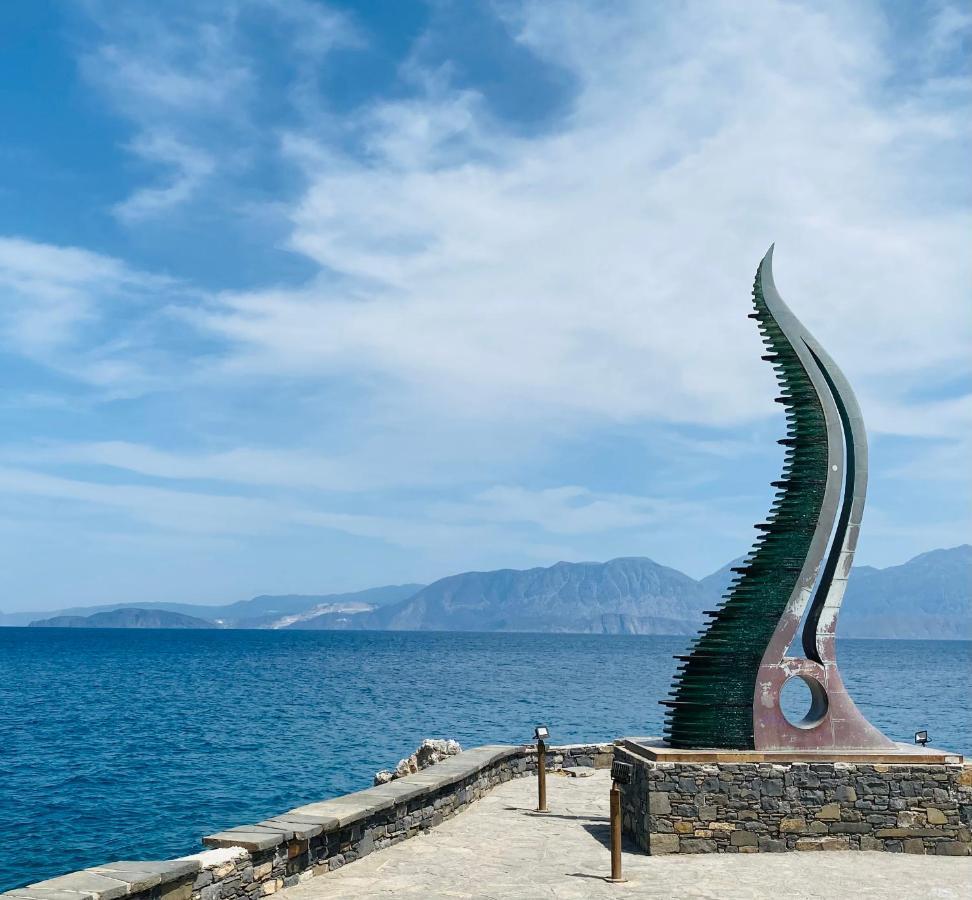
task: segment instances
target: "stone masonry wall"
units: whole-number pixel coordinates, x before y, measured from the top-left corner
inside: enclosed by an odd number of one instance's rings
[[[972,765],[870,765],[843,763],[721,763],[717,765],[648,761],[618,747],[615,758],[634,764],[632,783],[622,788],[622,826],[624,834],[649,853],[712,853],[838,850],[867,850],[960,856],[972,855]]]
[[[468,750],[422,771],[380,786],[301,807],[256,824],[238,826],[202,839],[211,849],[172,861],[120,861],[79,871],[0,894],[2,900],[255,900],[307,879],[330,872],[372,852],[433,828],[474,802],[500,783],[537,772],[537,755],[534,747],[487,746]],[[581,766],[608,768],[613,760],[613,744],[548,747],[546,766],[548,771]]]

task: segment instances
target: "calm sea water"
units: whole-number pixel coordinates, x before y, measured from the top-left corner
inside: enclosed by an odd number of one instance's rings
[[[624,735],[660,733],[663,698],[684,639],[628,636],[232,631],[53,630],[0,628],[0,891],[75,869],[112,860],[165,858],[198,851],[200,836],[232,825],[256,821],[301,804],[369,786],[374,771],[394,764],[426,737],[454,737],[465,746],[530,740],[535,722],[549,723],[554,742],[597,741]],[[967,709],[971,643],[846,641],[840,647],[844,678],[863,711],[891,737],[910,741],[916,728],[928,728],[936,746],[972,753],[972,726]]]

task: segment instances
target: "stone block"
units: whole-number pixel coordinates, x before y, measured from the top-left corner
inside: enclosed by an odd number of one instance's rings
[[[850,850],[849,840],[847,838],[831,837],[821,837],[819,838],[801,838],[797,839],[794,849],[798,851],[825,851]]]
[[[170,861],[117,861],[86,870],[126,882],[129,886],[129,893],[139,893],[156,886],[193,875],[199,871],[200,865],[197,860],[174,860]]]
[[[833,834],[868,834],[872,832],[872,827],[866,823],[860,822],[841,822],[837,823],[833,823],[829,825],[829,832]]]
[[[857,799],[857,795],[854,787],[847,785],[839,785],[836,790],[835,795],[838,801],[843,802],[855,802]]]
[[[667,794],[653,792],[649,794],[649,813],[653,815],[671,815],[671,806],[669,798]]]
[[[253,866],[253,873],[252,878],[256,881],[261,881],[269,876],[272,871],[273,865],[272,861],[269,861]]]
[[[694,827],[692,823],[688,821],[678,821],[674,823],[674,831],[678,834],[689,834],[694,831]]]
[[[717,852],[717,846],[716,842],[710,839],[700,838],[685,838],[680,840],[680,852],[696,854],[699,853],[712,853]]]
[[[747,831],[741,831],[737,830],[732,833],[730,837],[730,845],[737,847],[758,847],[758,838],[754,833]]]
[[[968,856],[972,855],[972,847],[969,843],[953,841],[946,841],[935,844],[935,855],[954,856]]]
[[[271,849],[283,843],[284,839],[283,833],[266,831],[244,830],[241,826],[240,830],[230,830],[206,836],[202,839],[204,845],[211,847],[239,847],[251,851],[258,851]]]
[[[41,881],[29,886],[29,889],[42,889],[75,892],[82,895],[89,900],[116,900],[129,894],[129,887],[126,881],[92,872],[80,871]]]
[[[850,842],[848,838],[842,837],[826,837],[820,839],[821,851],[845,851],[850,850]]]
[[[159,900],[190,900],[192,893],[192,881],[187,879],[180,884],[172,884],[169,886],[163,886],[157,896]]]
[[[302,841],[306,841],[321,834],[324,829],[323,824],[318,822],[310,823],[311,822],[291,821],[284,815],[258,823],[271,829],[275,828],[290,834],[294,838]]]
[[[927,820],[930,825],[943,825],[948,823],[947,817],[940,809],[933,807],[927,807],[926,812]]]
[[[782,779],[767,779],[762,782],[761,789],[761,793],[765,796],[778,798],[783,796],[784,785]]]
[[[665,855],[680,852],[680,840],[678,836],[674,834],[651,834],[649,840],[649,853],[652,855]]]
[[[841,817],[841,809],[840,804],[835,802],[824,805],[817,814],[817,818],[824,821],[839,821]]]
[[[92,900],[95,894],[52,889],[39,888],[32,886],[25,887],[11,890],[0,895],[5,900]]]
[[[876,837],[896,839],[914,837],[941,837],[943,833],[940,829],[928,828],[899,828],[894,827],[886,828],[876,829],[874,833]]]
[[[792,818],[785,818],[781,820],[779,828],[781,833],[800,833],[806,831],[807,826],[804,817],[794,817]]]
[[[783,852],[787,849],[785,841],[766,837],[758,837],[758,848],[760,852]]]
[[[923,840],[919,838],[911,838],[903,841],[903,846],[904,852],[908,854],[923,855],[925,854],[925,848]]]

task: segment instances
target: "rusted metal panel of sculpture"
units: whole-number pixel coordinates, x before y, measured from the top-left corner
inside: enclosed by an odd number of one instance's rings
[[[863,422],[854,394],[839,368],[784,303],[773,282],[771,247],[758,268],[753,290],[754,318],[769,352],[763,357],[775,369],[786,413],[785,462],[768,520],[756,526],[761,534],[736,574],[723,600],[687,655],[681,655],[666,714],[666,739],[671,747],[750,749],[888,748],[895,746],[863,717],[845,690],[836,665],[835,642],[836,623],[857,540],[866,491],[867,447]],[[807,683],[813,700],[802,722],[789,723],[779,704],[784,683],[796,677]],[[802,625],[802,656],[786,655]]]

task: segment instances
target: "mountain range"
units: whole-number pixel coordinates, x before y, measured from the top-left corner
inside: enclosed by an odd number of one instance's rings
[[[612,634],[694,634],[704,622],[703,610],[713,608],[729,584],[735,560],[700,581],[646,558],[630,557],[605,562],[562,563],[530,569],[464,573],[445,577],[429,585],[393,585],[345,594],[262,596],[224,606],[203,606],[175,603],[124,604],[63,610],[42,620],[36,613],[0,614],[0,624],[59,627],[193,627],[358,630],[534,631]],[[972,545],[926,552],[901,565],[881,569],[863,566],[853,569],[839,623],[841,637],[972,639]],[[152,612],[153,619],[135,615],[138,611]]]

